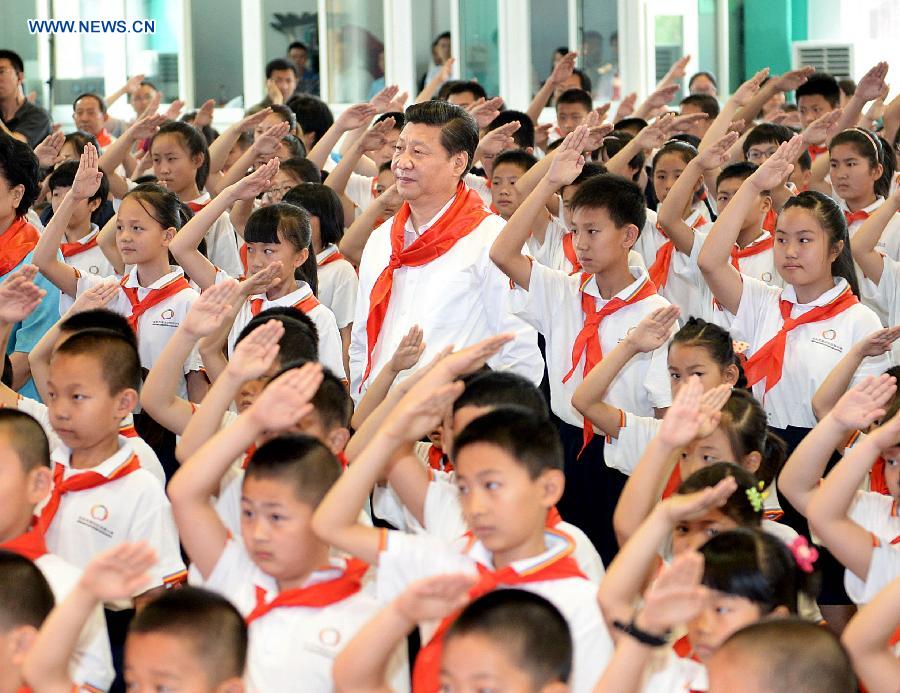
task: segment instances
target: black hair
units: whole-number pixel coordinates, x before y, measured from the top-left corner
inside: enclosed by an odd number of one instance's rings
[[[88,356],[96,360],[101,367],[102,377],[106,384],[111,395],[115,395],[127,389],[140,390],[142,370],[138,352],[132,341],[109,329],[97,328],[90,328],[75,333],[59,345],[51,358],[51,361],[61,355],[78,356]]]
[[[326,430],[330,431],[336,428],[349,428],[353,410],[353,404],[344,381],[328,368],[322,367],[323,379],[311,401],[314,409]],[[282,368],[272,377],[272,381],[288,371],[301,367],[312,360],[305,359],[294,361],[282,361]]]
[[[502,152],[495,157],[493,164],[493,170],[496,170],[497,166],[504,164],[511,164],[519,167],[526,171],[536,164],[538,160],[535,156],[522,149],[510,149]]]
[[[93,144],[98,151],[100,150],[99,144],[94,136],[88,133],[81,131],[74,131],[66,135],[64,143],[72,143],[75,148],[77,156],[80,157],[83,152],[87,143]]]
[[[293,110],[284,104],[273,104],[268,107],[269,109],[270,107],[272,114],[279,116],[283,122],[287,122],[289,125],[289,134],[295,132],[297,124],[297,118]]]
[[[0,49],[0,60],[6,59],[10,62],[14,70],[18,73],[24,73],[24,64],[20,55],[12,50],[6,49]]]
[[[694,81],[698,78],[702,76],[706,77],[711,83],[712,81],[713,86],[717,87],[717,81],[715,77],[711,72],[707,71],[698,71],[690,77],[688,84],[688,89],[690,89]]]
[[[431,44],[433,49],[437,45],[440,40],[445,39],[451,40],[451,34],[448,30],[437,35]]]
[[[340,199],[333,189],[320,183],[304,183],[296,186],[286,193],[282,201],[305,209],[311,216],[318,217],[322,247],[338,243],[344,235],[344,219],[343,208]]]
[[[852,78],[846,77],[838,80],[839,87],[845,96],[852,96],[856,93],[857,86],[856,82]]]
[[[72,314],[60,321],[59,328],[60,332],[77,332],[90,329],[102,329],[114,332],[130,342],[137,350],[138,346],[136,336],[126,317],[119,313],[103,308],[96,308]]]
[[[129,198],[134,198],[143,209],[164,229],[173,228],[177,231],[192,218],[193,214],[188,206],[180,201],[176,194],[156,183],[141,183],[123,196],[123,200]]]
[[[456,83],[462,80],[458,80],[448,79],[442,84],[438,90],[438,93],[431,99],[434,100],[446,101],[449,91]]]
[[[17,409],[3,408],[0,411],[0,432],[4,433],[10,446],[18,458],[23,469],[26,473],[39,467],[51,468],[51,463],[49,443],[46,433],[40,423],[30,415]]]
[[[193,111],[183,114],[179,119],[179,121],[187,123],[194,127],[202,134],[206,141],[208,146],[219,137],[219,132],[213,128],[209,123],[199,127],[196,123],[196,118],[199,111]]]
[[[890,196],[891,185],[893,177],[895,160],[890,147],[885,147],[885,142],[875,134],[863,128],[850,128],[839,133],[833,137],[828,146],[830,153],[837,145],[852,145],[856,154],[868,161],[870,170],[881,164],[883,168],[882,175],[874,183],[874,194],[886,198]]]
[[[788,199],[784,206],[783,211],[793,208],[801,208],[809,211],[814,215],[826,234],[829,246],[833,248],[837,244],[842,242],[843,246],[840,253],[831,265],[831,274],[835,277],[842,277],[847,281],[855,295],[859,296],[859,288],[851,254],[847,222],[842,210],[832,198],[818,191],[805,191]]]
[[[54,595],[46,579],[40,569],[26,557],[0,548],[0,632],[5,633],[22,626],[30,626],[38,630],[54,606]]]
[[[646,221],[646,207],[644,195],[639,186],[631,180],[615,174],[607,173],[586,179],[578,188],[570,203],[570,207],[573,211],[581,207],[604,209],[614,224],[620,228],[630,224],[635,226],[639,234]]]
[[[395,111],[383,113],[376,117],[373,124],[379,123],[389,118],[393,118],[395,122],[393,129],[401,130],[405,124],[405,116],[403,112]]]
[[[57,188],[66,188],[71,187],[79,167],[79,162],[74,160],[70,160],[61,163],[53,170],[48,179],[48,184],[51,194]],[[101,180],[97,190],[89,199],[89,201],[98,200],[102,203],[108,197],[109,191],[109,183],[106,174],[101,172]]]
[[[245,669],[248,645],[248,630],[243,618],[230,601],[218,594],[200,587],[186,586],[179,589],[167,591],[136,613],[129,626],[128,635],[161,633],[190,641],[197,660],[206,673],[210,684],[214,686],[229,679],[242,677]]]
[[[720,111],[720,106],[718,100],[714,97],[708,94],[692,94],[685,97],[680,103],[681,108],[686,105],[698,107],[701,112],[709,116],[709,123],[718,116]]]
[[[886,410],[885,415],[881,417],[881,421],[884,422],[888,421],[899,413],[900,413],[900,390],[896,390],[891,399],[887,404],[885,408]],[[893,366],[885,371],[885,373],[896,378],[899,383],[900,381],[900,366]]]
[[[670,343],[669,348],[676,344],[688,347],[699,347],[704,348],[710,357],[719,367],[721,371],[731,365],[738,367],[739,375],[736,387],[746,387],[746,381],[741,363],[734,350],[734,342],[730,333],[720,326],[703,319],[691,316],[687,321],[675,334]]]
[[[798,105],[803,96],[821,95],[833,108],[838,106],[840,102],[840,86],[836,80],[832,75],[822,72],[815,72],[809,76],[805,83],[797,87],[795,94]]]
[[[734,633],[719,647],[719,651],[750,665],[761,690],[778,691],[790,691],[794,693],[856,693],[859,689],[851,660],[838,637],[827,628],[798,617],[764,619],[743,627]]]
[[[315,257],[311,247],[311,229],[309,215],[304,209],[295,205],[282,202],[259,208],[250,215],[245,226],[244,238],[246,243],[282,243],[281,237],[298,252],[305,248],[309,251],[307,259],[295,272],[295,277],[304,280],[316,294],[318,287]]]
[[[307,153],[305,146],[301,140],[294,135],[290,133],[281,138],[280,142],[288,147],[289,154],[289,158],[299,158],[304,157]]]
[[[602,147],[608,159],[614,156],[625,147],[626,144],[634,138],[634,134],[618,129],[613,131],[605,137],[602,143]],[[632,180],[637,182],[641,172],[643,170],[646,158],[642,148],[628,163],[628,167],[635,170]]]
[[[427,101],[409,106],[405,111],[406,124],[421,124],[441,128],[441,144],[451,157],[458,153],[463,152],[467,154],[467,163],[461,175],[465,175],[471,167],[479,139],[478,125],[472,115],[462,108],[443,101]]]
[[[625,117],[615,123],[616,130],[622,131],[623,130],[627,131],[631,129],[635,129],[635,132],[630,134],[634,135],[648,126],[648,122],[642,118],[636,117]]]
[[[577,186],[577,187],[587,180],[596,176],[607,173],[608,171],[605,165],[594,161],[587,161],[578,176],[568,185],[563,187]]]
[[[567,621],[555,606],[543,597],[528,591],[517,589],[505,589],[488,592],[465,607],[446,634],[446,642],[469,635],[480,635],[507,651],[518,668],[527,672],[531,680],[531,689],[538,690],[551,683],[568,683],[572,670],[574,645]]]
[[[757,488],[757,480],[754,475],[739,465],[731,462],[718,462],[702,467],[693,473],[679,485],[677,494],[684,495],[700,491],[707,488],[712,488],[724,479],[731,477],[735,479],[737,488],[719,509],[721,513],[728,517],[741,527],[760,527],[761,513],[754,508],[748,496],[747,492]]]
[[[266,79],[271,78],[274,71],[285,71],[290,70],[294,74],[295,78],[299,78],[299,74],[296,66],[294,63],[283,58],[276,58],[266,63],[265,71]]]
[[[279,169],[289,173],[296,178],[299,182],[310,183],[319,183],[322,181],[321,172],[316,165],[307,158],[303,157],[293,157],[281,162]]]
[[[680,139],[672,138],[656,151],[653,157],[651,166],[655,169],[660,158],[667,154],[674,153],[679,155],[685,164],[689,162],[698,155],[697,147],[690,143]]]
[[[468,92],[473,94],[476,100],[480,98],[487,99],[487,93],[482,85],[475,81],[455,81],[449,89],[447,93],[447,97],[457,94],[466,93]]]
[[[813,599],[817,591],[817,573],[806,573],[799,568],[792,554],[782,540],[759,529],[740,528],[721,533],[711,538],[701,547],[700,552],[704,558],[703,584],[716,591],[747,599],[758,606],[763,616],[772,613],[777,607],[784,607],[792,614],[797,614],[799,593],[806,593]]]
[[[78,102],[82,99],[89,98],[96,100],[102,114],[107,112],[107,106],[103,97],[91,92],[84,92],[77,96],[73,101],[72,107],[74,111]]]
[[[787,457],[787,446],[782,438],[768,429],[766,413],[761,405],[749,391],[738,388],[732,390],[729,399],[723,407],[719,429],[725,433],[736,457],[735,462],[739,464],[741,459],[754,452],[759,452],[761,457],[760,465],[755,474],[757,480],[762,482],[766,488],[770,487],[783,467]]]
[[[580,83],[580,88],[585,92],[589,94],[592,92],[592,83],[591,79],[587,73],[583,70],[579,68],[573,68],[573,74],[579,77]]]
[[[29,145],[0,131],[0,174],[11,188],[21,184],[24,190],[21,200],[15,211],[18,218],[24,216],[37,198],[39,191],[39,161]],[[0,51],[0,60],[4,57]]]
[[[753,127],[747,135],[742,145],[742,149],[745,160],[751,147],[762,144],[774,144],[779,145],[790,140],[795,134],[791,129],[784,125],[764,122]]]
[[[278,307],[276,306],[262,311],[251,319],[241,330],[236,340],[235,345],[239,343],[257,328],[274,319],[281,323],[285,329],[279,341],[278,361],[282,364],[301,361],[318,361],[318,331],[312,319],[300,310],[291,306]]]
[[[593,109],[593,104],[591,96],[589,92],[583,89],[572,88],[562,92],[556,101],[556,106],[563,104],[580,104],[589,112]]]
[[[310,436],[298,434],[285,434],[269,440],[254,452],[247,467],[245,481],[256,478],[277,479],[291,484],[298,500],[316,508],[340,476],[342,469],[340,463],[326,446],[318,440]]]
[[[812,163],[812,159],[808,151],[809,150],[804,150],[799,157],[796,162],[800,170],[805,172],[811,170]]]
[[[300,41],[292,41],[288,46],[288,52],[291,50],[296,48],[309,52],[308,46],[304,43]]]
[[[520,111],[508,109],[499,113],[485,129],[489,132],[511,122],[517,122],[521,125],[518,130],[512,134],[512,137],[518,147],[525,149],[535,147],[535,131],[534,124],[528,115]]]
[[[463,392],[453,403],[453,412],[467,406],[498,408],[499,407],[514,406],[530,411],[533,415],[545,418],[549,417],[546,399],[537,387],[529,379],[510,371],[500,371],[487,370],[474,373],[464,378],[465,388]]]
[[[687,133],[678,133],[672,136],[671,141],[678,142],[682,142],[694,147],[695,149],[699,148],[700,141],[701,141],[699,137],[695,135]]]
[[[716,184],[717,190],[723,181],[734,179],[744,181],[752,175],[758,167],[750,162],[744,161],[733,163],[722,168],[716,180]]]
[[[151,156],[153,144],[159,137],[169,134],[179,137],[183,146],[191,158],[198,155],[202,155],[202,162],[195,172],[195,181],[198,189],[203,190],[209,174],[209,154],[206,138],[195,128],[187,123],[176,121],[168,121],[161,126],[155,135],[151,138],[150,147]]]
[[[546,416],[539,416],[527,409],[517,406],[504,406],[497,408],[470,422],[454,439],[453,448],[457,461],[463,449],[474,444],[485,443],[501,448],[520,464],[528,473],[532,479],[536,479],[547,470],[563,470],[563,451],[557,430]]]
[[[286,104],[295,114],[297,122],[304,133],[314,133],[313,146],[334,123],[334,116],[326,103],[317,97],[307,94],[300,94],[291,97]]]

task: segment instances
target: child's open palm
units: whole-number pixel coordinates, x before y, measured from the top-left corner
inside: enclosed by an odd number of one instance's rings
[[[563,82],[570,78],[573,73],[577,56],[577,52],[567,52],[560,60],[552,70],[549,80],[555,85]]]
[[[256,137],[252,146],[253,150],[257,157],[267,161],[275,156],[278,146],[281,141],[290,131],[290,124],[283,121],[269,127],[260,135]]]
[[[256,127],[264,121],[266,117],[272,113],[271,107],[268,107],[247,116],[241,120],[238,127],[241,132],[250,132],[254,131]]]
[[[163,115],[158,115],[148,109],[135,122],[129,129],[130,134],[134,139],[141,140],[151,137],[158,131],[159,127],[165,123],[168,119]]]
[[[864,430],[886,413],[885,406],[896,391],[897,387],[896,379],[886,374],[867,377],[843,394],[828,414],[846,430]]]
[[[368,103],[360,103],[349,107],[337,118],[336,123],[340,129],[347,131],[356,129],[367,125],[372,118],[378,113],[376,107]]]
[[[571,184],[581,172],[585,164],[585,159],[582,153],[588,134],[588,127],[581,125],[567,135],[553,157],[547,176],[548,181],[556,188]]]
[[[198,340],[215,332],[229,314],[232,306],[240,294],[240,287],[237,280],[229,279],[212,286],[205,290],[191,305],[181,326],[191,335]]]
[[[644,317],[632,331],[625,337],[639,353],[648,353],[657,349],[667,342],[671,335],[671,331],[681,311],[675,304],[654,310],[651,314]]]
[[[125,542],[104,551],[90,561],[81,577],[80,584],[99,601],[108,602],[125,599],[141,592],[151,579],[148,572],[157,562],[156,552],[145,542],[129,543]]]
[[[38,272],[37,267],[30,265],[26,265],[15,272],[6,277],[0,285],[0,323],[13,324],[20,322],[26,318],[36,309],[46,292],[38,287],[33,281]]]
[[[687,494],[676,494],[662,501],[662,507],[673,524],[698,519],[711,509],[722,507],[728,499],[737,489],[737,483],[733,476],[727,476],[712,487],[708,487],[696,492]]]
[[[389,117],[375,124],[364,133],[362,141],[362,148],[364,152],[375,151],[383,147],[386,141],[388,133],[394,128],[395,122],[394,117]]]
[[[311,402],[323,378],[322,365],[314,362],[287,371],[271,382],[265,387],[246,413],[261,430],[275,432],[289,429],[298,421],[313,411]]]
[[[782,143],[774,154],[761,165],[757,169],[747,180],[752,185],[758,190],[771,190],[782,184],[794,169],[794,163],[804,148],[803,138],[799,135],[795,135],[790,141]]]
[[[889,66],[887,62],[881,61],[867,71],[863,77],[859,80],[855,93],[859,98],[866,102],[871,101],[879,97],[886,85],[885,80]]]
[[[808,81],[809,76],[815,72],[815,68],[811,66],[806,66],[786,72],[778,77],[774,78],[774,85],[778,91],[785,92],[794,91],[800,86]]]
[[[240,383],[262,377],[269,371],[279,352],[279,342],[284,333],[284,326],[280,321],[273,319],[258,327],[237,344],[226,368]]]
[[[250,174],[233,184],[232,188],[232,192],[236,199],[241,200],[252,200],[267,190],[271,185],[272,180],[279,170],[280,162],[278,158],[274,156],[264,164],[258,167]]]
[[[468,591],[476,581],[475,575],[459,574],[445,574],[428,577],[410,584],[396,600],[396,606],[399,612],[412,623],[417,623],[442,619],[463,608],[469,601]]]
[[[704,562],[703,555],[695,551],[688,551],[676,556],[670,565],[665,567],[648,588],[644,596],[644,603],[636,620],[641,627],[653,633],[661,633],[669,631],[688,622],[698,614],[709,595],[709,590],[701,584]]]
[[[663,443],[669,448],[675,449],[686,446],[696,438],[705,420],[704,414],[701,409],[701,400],[703,393],[703,387],[699,377],[690,377],[687,382],[682,385],[672,404],[667,410],[662,422],[658,435]]]
[[[900,336],[900,326],[896,326],[881,329],[867,336],[855,345],[855,348],[862,357],[876,357],[888,352],[891,348],[893,344]]]
[[[418,325],[414,325],[410,329],[408,333],[402,338],[390,361],[390,365],[393,372],[398,373],[409,369],[416,365],[420,359],[426,346],[423,340],[423,331]]]
[[[491,131],[480,140],[478,146],[479,151],[482,156],[494,156],[507,149],[514,147],[514,140],[512,136],[521,126],[519,122],[513,121],[496,128]]]
[[[49,168],[54,164],[65,142],[65,135],[61,130],[57,130],[49,135],[40,143],[35,147],[34,152],[37,157],[42,168]]]
[[[727,133],[710,147],[702,151],[697,157],[698,165],[705,171],[710,171],[723,167],[730,159],[730,150],[739,138],[739,133],[732,131]]]
[[[741,84],[739,88],[734,93],[731,98],[736,105],[740,106],[744,106],[758,93],[762,83],[769,74],[769,68],[767,67],[758,71],[753,77]]]
[[[369,100],[369,105],[373,106],[378,114],[386,112],[389,110],[389,106],[399,92],[399,86],[395,85],[388,85]]]
[[[833,134],[833,130],[842,114],[842,109],[836,109],[824,114],[811,123],[802,133],[803,141],[809,145],[820,145],[830,140]]]
[[[478,100],[472,105],[468,107],[468,111],[477,122],[479,129],[487,127],[499,114],[503,104],[502,98],[498,96],[486,100],[482,98]]]
[[[99,168],[99,155],[93,144],[87,143],[84,148],[77,170],[70,189],[73,196],[76,200],[88,199],[98,191],[103,175]]]
[[[284,264],[280,261],[274,261],[264,268],[242,281],[240,285],[242,295],[247,297],[263,293],[278,286],[281,282],[280,275]]]
[[[423,379],[406,394],[402,398],[383,424],[383,430],[390,436],[402,441],[414,442],[427,435],[442,423],[448,407],[457,399],[464,389],[464,385],[460,380],[432,387]]]

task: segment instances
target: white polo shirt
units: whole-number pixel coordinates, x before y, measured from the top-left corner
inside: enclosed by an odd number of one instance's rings
[[[101,605],[97,604],[91,612],[81,631],[69,668],[70,678],[76,683],[92,689],[105,691],[109,689],[115,677],[104,612]],[[33,561],[46,579],[53,593],[56,604],[60,604],[77,584],[81,577],[82,571],[56,554],[47,553]]]
[[[399,267],[394,273],[391,298],[372,356],[371,377],[375,377],[388,362],[402,339],[414,324],[423,329],[426,348],[417,365],[401,374],[402,379],[429,363],[440,350],[450,345],[460,349],[499,333],[514,332],[517,336],[487,363],[494,370],[513,370],[537,384],[542,380],[543,365],[534,329],[509,313],[506,306],[509,280],[489,258],[490,248],[505,223],[498,215],[489,215],[470,233],[456,242],[446,253],[424,265]],[[351,394],[357,401],[365,392],[367,382],[362,382],[367,360],[367,321],[373,284],[388,264],[391,253],[390,231],[393,221],[391,217],[374,231],[366,245],[360,262],[359,285],[350,349]],[[451,198],[435,216],[416,230],[409,218],[405,228],[407,245],[418,235],[426,234],[449,208],[455,198]]]
[[[340,251],[332,243],[316,255],[318,287],[317,298],[333,312],[339,330],[353,323],[358,287],[358,277],[352,264],[344,258],[321,264]]]
[[[364,582],[363,589],[354,595],[324,608],[290,607],[276,608],[250,624],[248,659],[246,679],[250,690],[261,693],[298,690],[320,693],[333,691],[332,667],[334,659],[360,628],[376,615],[382,605],[373,595],[373,586]],[[262,587],[266,592],[266,601],[272,601],[279,591],[276,581],[255,565],[241,542],[231,538],[207,580],[197,583],[228,598],[243,616],[250,614],[256,606],[256,587]],[[404,642],[392,658],[389,673],[392,690],[409,691],[408,672]],[[346,563],[335,557],[331,568],[315,571],[308,580],[307,585],[337,578]]]
[[[345,378],[342,344],[334,315],[328,307],[321,303],[305,313],[314,323],[318,333],[319,361],[328,368],[339,378]],[[253,295],[246,300],[239,310],[235,319],[228,337],[228,354],[233,353],[236,341],[241,332],[254,316],[252,310],[252,302],[257,299],[262,300],[260,312],[273,307],[295,307],[312,296],[311,288],[305,281],[297,280],[297,290],[271,301],[265,294]]]
[[[860,291],[868,306],[872,308],[879,316],[885,326],[893,326],[900,325],[900,261],[884,256],[881,278],[877,285],[871,280],[864,276],[860,282]],[[900,364],[900,339],[892,344],[892,352],[895,364]]]
[[[892,496],[870,491],[857,491],[848,513],[848,517],[860,526],[874,534],[885,544],[889,544],[900,536],[900,501],[895,500]]]
[[[127,440],[138,457],[142,468],[147,470],[152,476],[158,480],[161,486],[165,488],[166,480],[165,473],[157,455],[149,445],[140,437],[127,438],[119,435],[119,443],[121,447]],[[56,434],[52,427],[48,407],[40,402],[20,395],[18,401],[18,409],[32,416],[42,427],[48,439],[50,450],[55,450],[64,444]],[[130,415],[123,420],[123,425],[132,423],[133,419]]]
[[[375,179],[372,177],[359,174],[352,171],[345,188],[345,195],[357,207],[360,212],[364,211],[374,200],[373,188]]]
[[[82,273],[102,277],[117,276],[111,263],[105,255],[99,245],[94,246],[62,258],[65,264],[74,267]],[[86,246],[96,238],[100,230],[96,224],[92,224],[90,233],[74,242],[82,246]]]
[[[150,572],[151,582],[144,590],[181,581],[186,573],[180,552],[178,536],[170,505],[163,489],[155,478],[143,468],[100,486],[63,495],[58,509],[45,535],[48,549],[74,565],[83,569],[97,553],[124,542],[146,541],[156,552],[158,561]],[[135,453],[129,440],[120,437],[120,451],[90,470],[75,470],[69,466],[70,450],[62,445],[51,454],[52,463],[65,465],[64,480],[88,471],[109,477]]]
[[[900,577],[900,545],[883,544],[873,549],[868,572],[864,581],[849,570],[845,570],[844,584],[848,595],[855,604],[865,604],[869,602],[883,589],[895,579]]]
[[[380,554],[377,575],[378,596],[385,601],[394,598],[411,583],[426,577],[447,573],[476,573],[478,564],[493,569],[492,556],[480,542],[463,537],[451,542],[427,535],[411,535],[390,530],[384,552]],[[554,580],[529,582],[513,586],[542,596],[556,606],[568,622],[574,647],[573,668],[570,684],[572,692],[591,691],[612,656],[613,645],[596,599],[596,584],[581,576]],[[573,540],[562,533],[547,529],[545,536],[547,550],[535,557],[514,562],[511,566],[519,573],[526,572],[566,552],[574,551]],[[439,624],[434,621],[419,625],[423,643],[429,642]]]
[[[240,277],[245,273],[240,258],[236,233],[227,211],[223,212],[212,224],[204,237],[206,242],[207,256],[212,263],[234,277]],[[204,206],[211,201],[210,192],[204,191],[200,197],[187,203]]]
[[[692,659],[678,656],[670,646],[653,651],[650,661],[645,668],[641,688],[642,693],[667,693],[695,691],[707,691],[709,687],[707,670],[703,664]]]
[[[430,483],[426,495],[423,517],[425,531],[446,541],[453,541],[463,536],[468,530],[463,515],[459,497],[459,490],[455,482],[455,473],[450,475],[437,478]],[[598,585],[605,572],[600,556],[588,538],[580,529],[563,521],[554,525],[554,529],[565,534],[574,541],[573,557],[586,577]]]
[[[571,368],[573,345],[584,324],[585,317],[581,304],[581,275],[571,275],[533,263],[528,291],[517,287],[508,293],[512,312],[545,335],[547,364],[553,413],[572,426],[583,427],[584,418],[571,404],[572,395],[583,380],[584,354],[572,375],[566,383],[561,382]],[[635,356],[613,381],[607,392],[607,400],[616,407],[652,417],[654,408],[663,408],[672,404],[667,363],[667,345],[654,351]],[[646,315],[669,304],[662,296],[654,295],[622,308],[600,322],[599,334],[603,353],[608,354]],[[629,267],[634,281],[613,297],[625,300],[637,292],[647,279],[647,273],[636,267]],[[608,302],[600,296],[595,277],[590,277],[584,291],[595,298],[598,311]]]
[[[155,305],[142,314],[138,320],[138,347],[141,365],[144,369],[151,370],[168,342],[182,322],[194,300],[199,297],[199,293],[188,286],[176,294]],[[147,287],[141,286],[138,281],[137,266],[131,266],[126,276],[125,288],[137,288],[137,300],[144,300],[152,290],[162,288],[172,281],[184,276],[183,270],[177,266],[170,266],[171,271]],[[132,306],[123,289],[119,288],[118,293],[105,307],[126,317],[132,314]],[[76,297],[88,289],[106,280],[100,277],[82,274],[77,280]],[[184,374],[199,370],[201,366],[199,352],[195,348],[185,362],[183,369]],[[182,399],[188,399],[186,383],[182,378],[178,394]]]
[[[855,304],[833,318],[796,327],[787,336],[781,380],[765,394],[765,379],[753,386],[753,393],[767,412],[769,425],[776,428],[796,427],[813,428],[817,422],[811,404],[813,396],[826,377],[853,345],[881,327],[879,320],[870,309],[861,304]],[[745,275],[740,304],[732,326],[732,336],[749,344],[749,357],[776,335],[784,323],[780,310],[780,299],[792,302],[791,317],[799,317],[815,307],[825,305],[837,298],[847,285],[845,278],[835,279],[835,286],[808,304],[796,304],[796,293],[790,284],[782,290]],[[879,375],[892,365],[891,356],[887,355],[865,358],[853,378],[853,384],[870,375]]]

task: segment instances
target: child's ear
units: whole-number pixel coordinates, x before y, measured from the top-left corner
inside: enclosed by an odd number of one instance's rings
[[[29,503],[37,504],[49,494],[52,486],[52,472],[50,468],[41,466],[30,471],[28,476],[27,491],[27,499]]]
[[[7,636],[10,649],[9,655],[12,662],[17,668],[21,666],[24,660],[34,643],[38,635],[38,630],[32,626],[28,625],[23,625],[13,629]]]
[[[133,412],[137,405],[139,400],[138,392],[132,388],[126,388],[119,393],[116,397],[116,414],[119,418],[123,418],[127,415]]]
[[[192,163],[195,168],[198,169],[204,164],[205,155],[201,152],[202,153],[192,154],[191,159]]]
[[[629,249],[633,248],[639,236],[640,230],[635,224],[629,224],[624,227],[624,234],[623,245]]]
[[[305,248],[300,251],[295,258],[293,264],[294,268],[298,268],[302,266],[307,260],[310,252],[309,248]]]
[[[741,466],[748,471],[754,474],[759,470],[762,462],[762,454],[758,451],[754,451],[744,456]]]
[[[548,509],[557,503],[561,497],[565,486],[565,477],[562,470],[552,469],[543,471],[538,480],[541,490],[543,503]]]
[[[350,433],[348,429],[344,427],[338,427],[328,432],[326,436],[327,444],[332,453],[337,455],[344,450],[350,437]]]
[[[765,216],[771,210],[773,205],[773,201],[771,195],[761,195],[760,206],[761,211]]]
[[[101,198],[92,199],[88,200],[88,209],[91,214],[98,209],[102,202]]]
[[[723,375],[722,377],[723,383],[731,385],[732,387],[737,384],[739,377],[739,367],[735,364],[731,364],[723,370]]]
[[[169,244],[177,233],[177,230],[173,227],[169,227],[163,230],[163,243],[164,247],[168,247]]]

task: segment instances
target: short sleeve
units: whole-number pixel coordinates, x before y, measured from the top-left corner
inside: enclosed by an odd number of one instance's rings
[[[411,582],[434,575],[452,573],[475,573],[475,568],[472,560],[454,548],[452,544],[435,537],[427,535],[411,535],[396,531],[388,531],[385,549],[380,553],[376,580],[378,598],[385,602],[399,595]]]
[[[430,482],[427,490],[424,507],[424,526],[427,533],[441,538],[447,541],[453,541],[464,535],[468,529],[463,517],[457,486],[444,479],[437,479]]]
[[[756,337],[760,331],[766,317],[770,311],[778,311],[778,300],[782,291],[755,278],[741,275],[743,284],[740,303],[732,325],[732,333],[734,337],[752,344],[756,343]]]
[[[511,313],[544,334],[550,330],[560,307],[566,305],[572,297],[572,293],[568,286],[570,278],[564,272],[547,267],[539,263],[532,263],[528,290],[516,286],[509,293],[509,305]]]
[[[352,172],[346,186],[345,191],[346,197],[350,199],[362,212],[373,202],[372,188],[373,178]]]
[[[638,416],[629,412],[623,412],[623,418],[624,422],[620,429],[618,438],[607,441],[604,450],[604,460],[608,466],[630,476],[636,467],[646,447],[659,430],[661,425],[661,420],[650,417]]]
[[[338,330],[346,327],[353,322],[355,310],[358,285],[358,278],[352,265],[346,261],[335,262],[337,276],[335,277],[333,293],[328,306],[334,314]]]
[[[157,553],[157,562],[152,572],[154,579],[154,586],[174,584],[184,579],[186,571],[181,555],[178,535],[170,504],[159,488],[160,497],[136,522],[133,531],[132,540],[145,540]],[[154,478],[152,482],[157,487],[157,482]],[[152,499],[148,498],[148,507]]]

